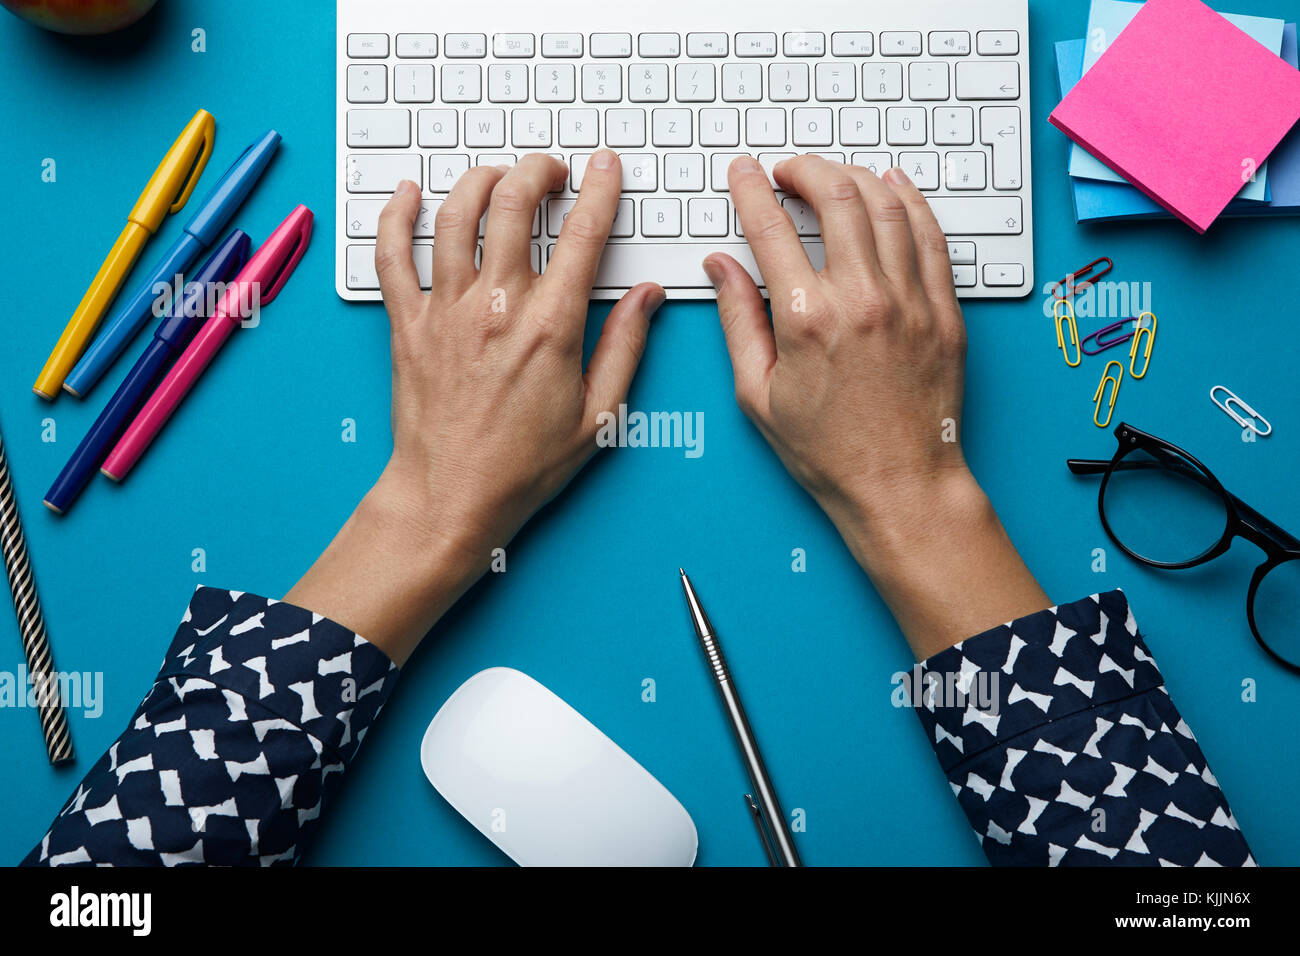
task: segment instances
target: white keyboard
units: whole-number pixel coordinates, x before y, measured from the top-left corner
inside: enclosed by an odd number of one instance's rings
[[[533,228],[532,266],[543,272],[592,151],[607,146],[621,155],[625,188],[592,296],[615,299],[638,281],[658,281],[673,298],[713,298],[714,291],[700,264],[711,251],[727,251],[762,282],[727,192],[726,167],[738,154],[753,154],[765,167],[802,152],[883,171],[900,165],[928,198],[947,236],[955,285],[961,297],[1025,296],[1033,287],[1027,0],[807,0],[796,5],[756,0],[727,13],[699,0],[662,0],[636,5],[600,0],[495,0],[482,6],[410,0],[338,0],[336,289],[348,301],[380,299],[373,257],[378,212],[400,179],[420,183],[425,201],[414,232],[416,269],[427,288],[431,276],[436,210],[458,178],[473,165],[512,163],[528,152],[549,152],[569,164],[571,175],[563,190],[544,199]],[[825,261],[816,217],[801,199],[778,192],[817,268]]]

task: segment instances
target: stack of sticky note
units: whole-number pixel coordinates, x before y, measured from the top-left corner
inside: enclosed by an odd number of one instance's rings
[[[1069,168],[1077,221],[1176,217],[1203,233],[1218,216],[1300,215],[1300,71],[1297,67],[1297,25],[1278,19],[1217,13],[1198,0],[1092,0],[1086,38],[1056,43],[1057,69],[1062,98],[1049,119],[1072,139]]]

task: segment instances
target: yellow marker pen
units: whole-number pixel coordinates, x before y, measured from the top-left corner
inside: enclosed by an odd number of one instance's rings
[[[126,224],[61,335],[33,387],[34,393],[50,401],[58,394],[66,377],[80,357],[147,240],[158,228],[166,215],[180,210],[188,200],[212,152],[215,128],[213,116],[201,108],[173,144],[152,176],[130,214]]]

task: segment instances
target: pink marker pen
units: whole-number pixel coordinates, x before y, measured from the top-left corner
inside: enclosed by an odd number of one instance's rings
[[[274,231],[238,274],[215,311],[197,334],[127,429],[102,466],[101,472],[114,481],[123,481],[224,344],[256,302],[259,307],[269,304],[279,293],[305,252],[311,238],[313,213],[300,204]]]

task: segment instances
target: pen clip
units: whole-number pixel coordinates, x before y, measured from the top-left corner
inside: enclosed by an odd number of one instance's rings
[[[775,850],[774,842],[770,834],[770,829],[762,809],[755,800],[752,794],[746,793],[744,797],[768,860],[769,866],[775,867],[779,865]]]
[[[284,222],[292,229],[293,243],[288,252],[283,254],[280,259],[280,263],[271,281],[270,290],[260,296],[260,305],[267,305],[276,297],[305,253],[311,237],[313,222],[313,215],[307,207],[299,205]]]
[[[193,192],[201,175],[204,170],[213,150],[215,125],[212,121],[203,122],[200,129],[201,147],[192,164],[188,173],[187,178],[170,207],[169,212],[173,214],[179,211],[187,203]]]

